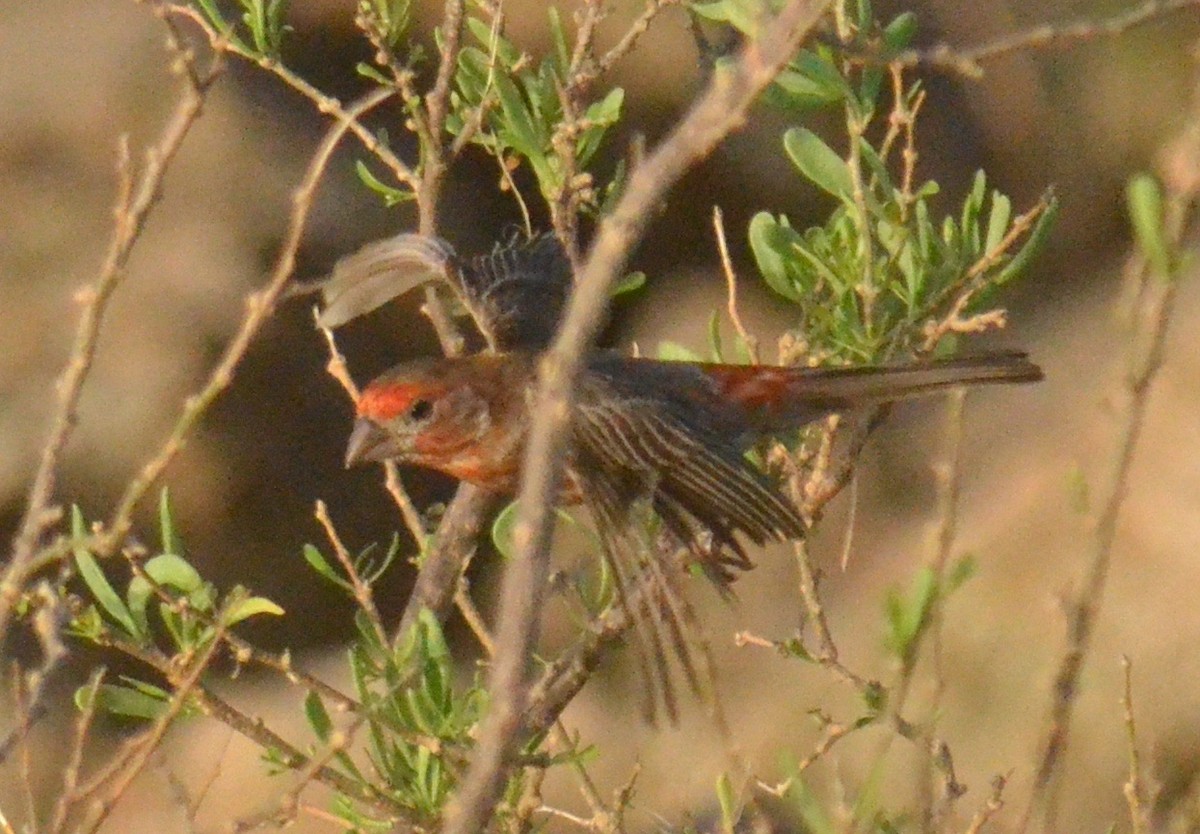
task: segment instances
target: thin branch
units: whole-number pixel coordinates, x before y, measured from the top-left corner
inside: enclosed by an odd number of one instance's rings
[[[346,574],[358,608],[367,618],[381,643],[385,642],[387,638],[381,615],[376,605],[370,584],[361,577],[350,554],[336,530],[324,501],[318,499],[315,506],[315,518],[324,530],[337,559]]]
[[[990,819],[1003,808],[1003,792],[1007,782],[1006,777],[997,775],[993,780],[991,794],[985,806],[976,813],[964,834],[979,834]]]
[[[406,525],[418,548],[423,547],[427,536],[423,519],[399,478],[398,468],[394,462],[386,461],[384,467],[386,488],[397,506]],[[327,328],[319,328],[326,342],[329,355],[329,359],[326,365],[326,372],[340,384],[352,403],[358,403],[359,391],[350,374],[344,358],[338,348],[332,331]],[[319,318],[319,311],[314,307],[314,319]]]
[[[672,6],[681,5],[681,0],[647,0],[646,7],[630,26],[618,42],[597,61],[594,73],[590,73],[591,79],[604,74],[618,61],[627,54],[635,47],[638,40],[648,29],[653,20],[665,9]]]
[[[478,534],[484,520],[497,502],[494,495],[469,485],[461,485],[449,505],[423,559],[416,581],[393,639],[394,645],[408,632],[422,610],[429,610],[438,621],[444,621],[451,609],[459,581],[476,549]]]
[[[1102,19],[1084,19],[1071,22],[1041,25],[971,48],[963,49],[943,44],[924,50],[911,50],[894,57],[892,61],[907,66],[922,65],[949,70],[975,79],[983,75],[982,63],[1017,52],[1033,49],[1062,48],[1099,37],[1119,35],[1163,16],[1200,4],[1200,0],[1148,0],[1143,4]]]
[[[932,552],[927,565],[936,578],[937,593],[932,600],[928,612],[928,622],[915,639],[912,653],[914,666],[918,642],[927,636],[930,644],[933,688],[927,710],[929,716],[924,733],[927,751],[933,751],[939,743],[934,737],[934,723],[941,712],[945,686],[943,639],[943,626],[945,618],[945,596],[947,592],[947,570],[957,529],[961,482],[964,410],[966,390],[961,388],[951,392],[946,399],[947,415],[947,432],[945,460],[936,466],[938,517]],[[922,788],[925,793],[922,811],[925,831],[941,831],[951,801],[958,798],[953,789],[943,792],[944,803],[939,807],[934,802],[934,768],[930,767],[924,775]],[[957,783],[951,778],[950,786]]]
[[[90,808],[90,818],[78,829],[89,834],[98,830],[137,776],[142,771],[176,719],[189,703],[194,690],[199,688],[201,679],[221,642],[218,635],[224,630],[222,625],[217,634],[192,660],[189,668],[182,670],[174,667],[170,675],[175,688],[165,710],[143,734],[139,735],[135,744],[127,748],[120,760],[120,764],[102,784],[93,782],[94,789],[85,791],[77,798],[82,799],[92,794],[98,794],[103,786],[108,788],[102,798],[96,797]],[[223,614],[219,619],[219,624],[225,620]]]
[[[535,419],[525,456],[518,519],[513,532],[518,555],[505,570],[498,630],[498,655],[490,679],[491,705],[480,731],[479,748],[460,789],[446,810],[447,834],[475,834],[482,829],[503,786],[517,750],[529,694],[527,678],[545,586],[553,514],[550,509],[558,490],[567,427],[574,398],[574,381],[606,311],[609,292],[662,196],[690,167],[710,153],[729,132],[741,125],[753,100],[794,55],[796,48],[828,7],[828,0],[793,0],[763,28],[761,37],[745,47],[735,66],[715,73],[707,90],[665,140],[631,175],[626,190],[612,213],[600,225],[592,250],[581,270],[558,336],[542,363],[534,408]]]
[[[527,678],[548,571],[553,499],[557,496],[575,384],[586,351],[604,319],[609,291],[662,196],[690,167],[707,156],[724,137],[742,123],[751,103],[792,57],[800,42],[826,10],[828,0],[793,0],[763,28],[761,37],[746,46],[734,67],[715,73],[706,91],[663,142],[630,175],[628,187],[611,214],[601,223],[591,252],[582,268],[557,337],[542,363],[532,413],[536,414],[524,460],[520,505],[514,536],[518,556],[505,569],[497,639],[498,653],[490,678],[491,705],[480,731],[479,747],[461,788],[446,810],[447,834],[474,834],[482,829],[501,790],[517,750],[529,694]]]
[[[1127,656],[1122,656],[1122,665],[1124,676],[1124,687],[1122,701],[1128,748],[1129,774],[1123,790],[1129,809],[1132,834],[1146,834],[1148,830],[1148,823],[1145,805],[1147,800],[1145,784],[1142,776],[1133,703],[1132,663]]]
[[[176,59],[175,70],[188,81],[158,141],[146,153],[145,165],[135,182],[126,137],[119,142],[119,183],[113,234],[96,282],[76,296],[84,304],[68,363],[56,386],[57,402],[50,429],[27,500],[27,507],[14,539],[12,555],[0,581],[0,644],[5,638],[13,607],[29,575],[37,568],[34,551],[48,526],[58,520],[59,512],[50,507],[60,458],[75,425],[79,400],[93,363],[101,327],[111,299],[122,280],[131,251],[139,239],[149,213],[162,195],[165,174],[190,130],[200,116],[207,91],[222,71],[218,61],[202,72],[195,67],[193,56],[175,39],[174,30],[169,28],[168,45]]]
[[[357,120],[364,111],[345,106],[337,99],[327,95],[274,59],[257,54],[230,40],[215,29],[199,10],[189,5],[170,4],[164,7],[167,13],[189,19],[201,29],[215,53],[231,54],[256,65],[270,73],[310,101],[321,114],[330,116],[358,139],[365,149],[387,166],[399,182],[416,191],[420,180],[410,167],[378,140],[377,136]]]
[[[102,556],[111,553],[130,531],[133,510],[183,447],[192,429],[213,402],[231,384],[234,371],[260,329],[270,316],[293,273],[297,252],[316,190],[335,149],[343,136],[361,116],[393,95],[392,90],[376,90],[345,111],[344,118],[329,129],[314,153],[304,177],[293,195],[291,216],[274,269],[265,287],[247,297],[245,316],[240,327],[202,388],[186,400],[180,417],[159,450],[127,486],[96,549]]]
[[[77,718],[68,760],[64,770],[59,792],[49,826],[46,830],[50,832],[61,832],[65,829],[71,804],[76,799],[85,745],[90,732],[98,699],[98,694],[105,672],[102,668],[92,671],[87,684],[80,691],[85,693]]]
[[[737,277],[729,252],[723,220],[723,214],[719,206],[713,205],[713,225],[727,288],[727,313],[736,332],[742,341],[752,364],[759,364],[758,339],[750,334],[742,321],[738,305],[737,288]]]
[[[1168,275],[1145,279],[1141,313],[1127,349],[1126,366],[1113,401],[1116,405],[1117,440],[1105,474],[1095,494],[1104,496],[1094,520],[1082,590],[1069,611],[1068,642],[1056,673],[1047,732],[1040,747],[1033,789],[1019,829],[1025,832],[1035,812],[1040,816],[1043,830],[1053,830],[1056,808],[1055,773],[1066,749],[1079,679],[1089,650],[1108,575],[1118,518],[1129,488],[1129,473],[1145,421],[1152,384],[1163,362],[1167,332],[1176,299],[1178,275]],[[1200,75],[1198,71],[1186,123],[1178,135],[1164,147],[1158,162],[1165,192],[1162,236],[1177,250],[1193,220],[1200,180],[1193,174],[1200,165]],[[1149,270],[1146,259],[1133,253],[1140,267]]]
[[[210,690],[201,688],[195,693],[198,707],[206,714],[228,726],[260,747],[274,751],[282,765],[292,770],[309,773],[309,781],[318,781],[345,795],[352,797],[377,811],[401,818],[406,812],[406,808],[385,794],[368,790],[369,786],[352,779],[339,771],[322,764],[313,769],[314,760],[303,753],[265,725],[260,719],[254,719],[238,710]]]

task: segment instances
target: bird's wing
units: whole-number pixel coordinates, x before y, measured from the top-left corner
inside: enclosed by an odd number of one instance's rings
[[[756,470],[729,441],[692,426],[673,411],[669,403],[651,398],[620,398],[613,392],[589,391],[590,384],[583,385],[573,429],[576,444],[609,478],[637,475],[653,483],[665,522],[679,526],[687,515],[697,520],[724,544],[733,544],[732,533],[741,532],[760,545],[767,540],[802,538],[806,528],[795,507]]]
[[[370,244],[337,262],[331,275],[321,285],[326,306],[318,320],[320,327],[337,327],[430,282],[442,282],[456,293],[491,346],[499,351],[536,351],[547,347],[555,331],[571,285],[572,275],[569,262],[556,236],[547,234],[498,246],[489,254],[465,260],[459,258],[450,244],[438,237],[407,233]]]

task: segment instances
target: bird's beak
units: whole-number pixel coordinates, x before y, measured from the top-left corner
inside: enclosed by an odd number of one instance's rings
[[[396,438],[389,432],[371,421],[360,417],[355,423],[347,445],[345,463],[346,469],[362,463],[383,461],[401,455],[404,451]]]

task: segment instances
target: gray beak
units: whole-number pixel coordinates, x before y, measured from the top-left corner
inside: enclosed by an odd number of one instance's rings
[[[364,417],[356,420],[348,442],[345,457],[345,468],[368,462],[379,462],[402,455],[403,450],[399,442],[391,433]]]

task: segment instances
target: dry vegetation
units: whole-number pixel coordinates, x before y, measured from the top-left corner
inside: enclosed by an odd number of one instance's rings
[[[672,728],[632,720],[636,674],[614,665],[629,627],[625,609],[590,591],[595,566],[584,534],[550,546],[571,386],[637,247],[674,187],[748,121],[783,119],[772,148],[837,211],[800,238],[770,204],[743,229],[712,212],[714,337],[693,353],[778,362],[876,362],[946,350],[1008,322],[995,294],[1047,240],[1057,204],[1052,192],[1013,202],[978,177],[956,197],[935,199],[918,162],[931,96],[921,73],[975,77],[993,61],[1134,37],[1143,27],[1183,18],[1194,29],[1196,2],[1153,0],[1108,17],[1022,28],[981,45],[916,47],[908,15],[877,22],[863,3],[791,0],[758,17],[748,0],[699,3],[703,18],[689,19],[682,2],[649,0],[624,19],[596,1],[549,18],[549,47],[528,51],[510,32],[545,13],[451,0],[433,13],[439,34],[416,63],[407,3],[363,0],[353,24],[370,51],[367,92],[342,102],[288,67],[286,3],[243,0],[236,15],[216,3],[145,1],[133,9],[164,36],[176,90],[153,93],[158,128],[121,139],[110,237],[97,274],[75,296],[79,321],[48,410],[37,410],[38,454],[13,481],[26,492],[0,572],[0,630],[7,694],[0,722],[0,831],[175,830],[250,830],[296,824],[312,830],[503,831],[1072,831],[1111,821],[1124,830],[1193,830],[1200,822],[1196,776],[1192,580],[1194,434],[1151,410],[1152,392],[1188,389],[1200,367],[1168,339],[1171,319],[1198,313],[1188,254],[1200,181],[1200,80],[1150,164],[1124,172],[1134,244],[1124,259],[1117,327],[1091,304],[1044,320],[1050,377],[1085,380],[1066,396],[987,395],[988,411],[972,417],[959,394],[921,432],[936,462],[919,499],[890,514],[857,472],[890,445],[883,411],[830,421],[761,453],[817,529],[789,553],[764,553],[729,607],[701,586],[691,594],[712,682]],[[184,449],[237,386],[295,287],[304,242],[332,213],[317,197],[342,146],[367,165],[363,188],[411,208],[417,231],[443,234],[453,171],[478,161],[527,223],[541,217],[569,251],[578,285],[541,380],[520,505],[494,543],[508,554],[498,595],[467,583],[468,566],[498,506],[467,486],[435,515],[389,463],[375,491],[389,496],[398,538],[364,550],[355,507],[309,494],[318,544],[286,563],[291,582],[342,588],[351,660],[299,657],[244,627],[284,611],[238,575],[219,592],[163,484],[197,516],[226,512],[204,487],[229,461]],[[213,273],[255,275],[251,256],[188,223],[269,192],[242,150],[202,133],[206,119],[254,122],[222,95],[234,69],[269,77],[324,121],[279,222],[267,270],[235,316],[237,285],[193,286],[192,253]],[[699,91],[659,139],[596,155],[629,115],[612,75],[670,29],[690,29],[700,58]],[[87,401],[88,388],[120,372],[129,343],[220,340],[214,356],[161,363]],[[147,385],[184,404],[119,443],[89,425],[120,418]],[[443,292],[429,287],[421,307],[447,354],[468,349],[472,331]],[[188,187],[186,201],[163,200],[184,169],[216,178],[187,153],[191,141],[219,145],[219,188]],[[350,400],[359,374],[328,331],[305,335]],[[98,489],[63,465],[74,442],[122,474],[121,486]],[[380,577],[405,571],[411,556],[420,570],[403,607],[381,600]],[[924,234],[945,235],[936,258],[897,255]],[[0,257],[7,278],[38,275],[38,261]],[[794,254],[799,240],[825,269],[814,279]],[[158,221],[186,231],[167,246],[147,230]],[[830,114],[821,135],[800,127],[815,109]],[[129,280],[139,269],[162,273],[148,291]],[[727,244],[749,237],[751,257],[737,263]],[[766,317],[759,283],[785,301]],[[1157,616],[1168,622],[1146,634],[1126,623]],[[36,211],[42,192],[32,184],[17,200]],[[924,542],[907,516],[934,519]],[[648,340],[682,338],[654,323]]]

